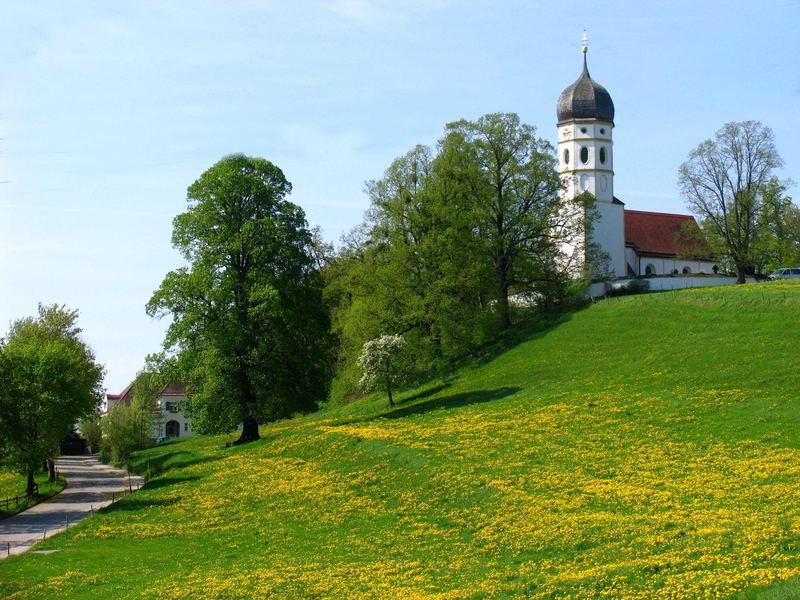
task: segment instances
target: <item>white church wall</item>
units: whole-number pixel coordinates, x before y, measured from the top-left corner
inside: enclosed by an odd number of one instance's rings
[[[623,205],[603,202],[595,202],[598,219],[593,223],[592,240],[599,245],[609,255],[609,269],[618,277],[626,277],[625,256],[625,246]]]
[[[715,276],[691,276],[657,277],[644,279],[648,282],[650,291],[665,291],[704,287],[710,287],[736,284],[736,276]],[[615,280],[611,282],[599,282],[591,284],[588,292],[589,296],[595,298],[605,296],[609,291],[627,286],[633,279],[628,278]],[[754,283],[755,279],[747,278],[747,283]]]
[[[641,274],[640,270],[639,259],[637,254],[634,249],[630,247],[625,247],[626,272],[627,275],[627,265],[630,265],[636,275]]]
[[[664,275],[679,274],[714,274],[713,268],[717,264],[712,261],[696,260],[656,257],[643,255],[638,257],[639,266],[637,274],[641,276],[648,275],[647,267],[650,266],[654,267],[653,275]]]

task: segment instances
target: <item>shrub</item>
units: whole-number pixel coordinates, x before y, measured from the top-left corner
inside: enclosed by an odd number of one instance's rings
[[[613,287],[606,292],[606,296],[610,297],[630,295],[644,293],[650,291],[650,285],[648,279],[632,279],[625,284],[617,287]]]

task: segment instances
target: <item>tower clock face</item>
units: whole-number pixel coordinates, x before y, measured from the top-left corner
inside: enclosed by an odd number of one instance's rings
[[[563,138],[567,139],[571,137],[572,136],[572,132],[570,128],[563,128],[561,134]]]
[[[580,180],[580,186],[581,190],[586,191],[588,188],[589,179],[587,175],[581,175]]]

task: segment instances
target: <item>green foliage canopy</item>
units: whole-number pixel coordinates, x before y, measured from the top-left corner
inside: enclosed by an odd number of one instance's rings
[[[466,182],[465,188],[473,210],[474,223],[493,272],[495,287],[495,295],[500,327],[506,330],[511,324],[509,301],[510,290],[526,291],[533,283],[560,280],[557,260],[560,249],[553,236],[558,233],[563,204],[560,194],[563,187],[552,145],[537,136],[535,127],[521,123],[517,114],[507,113],[487,114],[476,121],[461,120],[447,125],[442,143],[441,160],[457,166]]]
[[[101,384],[104,370],[96,361],[92,350],[81,338],[81,329],[77,326],[78,312],[58,305],[39,305],[37,317],[28,317],[13,322],[6,337],[0,341],[0,441],[3,445],[5,458],[28,478],[28,493],[32,492],[35,473],[45,461],[54,458],[58,443],[70,433],[78,420],[94,411],[98,406],[102,396]]]
[[[188,210],[175,218],[172,242],[190,265],[168,273],[146,307],[151,316],[173,315],[164,344],[166,350],[177,354],[177,369],[187,386],[190,416],[199,432],[225,432],[243,423],[241,442],[259,438],[258,424],[314,408],[327,395],[330,367],[329,317],[322,299],[322,280],[315,262],[313,239],[302,210],[285,199],[292,189],[281,170],[265,159],[231,154],[212,166],[187,190]]]
[[[99,412],[95,412],[85,417],[79,422],[79,430],[80,434],[86,441],[90,452],[97,452],[100,448],[102,439],[101,416]]]
[[[763,253],[760,238],[766,230],[765,196],[775,184],[773,172],[783,164],[776,147],[772,130],[758,121],[729,122],[716,132],[714,139],[704,141],[691,151],[687,161],[680,166],[678,180],[680,188],[689,208],[700,217],[712,245],[720,249],[736,269],[738,283],[744,283],[746,275],[753,272]]]
[[[350,233],[338,255],[325,267],[326,294],[334,309],[334,328],[340,339],[340,360],[333,396],[343,398],[355,392],[361,372],[356,363],[364,342],[389,334],[401,335],[413,349],[413,372],[429,374],[476,349],[512,323],[511,297],[515,295],[537,303],[555,302],[566,294],[576,267],[562,250],[569,243],[583,242],[586,230],[586,199],[563,200],[554,149],[514,114],[489,114],[475,121],[459,121],[448,125],[435,151],[425,146],[417,146],[391,163],[382,178],[365,184],[371,205],[365,222]]]

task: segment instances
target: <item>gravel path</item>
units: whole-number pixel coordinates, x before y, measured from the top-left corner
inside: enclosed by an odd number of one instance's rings
[[[67,487],[59,494],[49,501],[41,503],[16,515],[0,521],[0,560],[10,554],[18,554],[29,550],[34,543],[61,531],[83,519],[93,511],[112,503],[112,496],[119,496],[122,492],[134,491],[144,483],[142,478],[100,463],[96,456],[65,456],[56,460],[57,468],[67,481]]]

